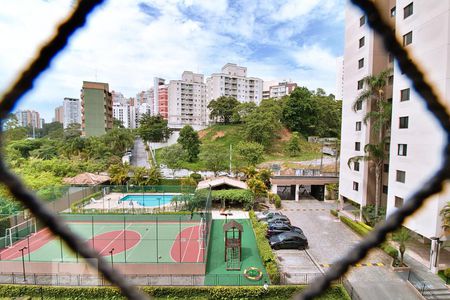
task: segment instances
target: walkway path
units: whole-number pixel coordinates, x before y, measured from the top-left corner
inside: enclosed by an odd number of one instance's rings
[[[148,159],[148,155],[145,149],[144,142],[139,138],[135,140],[134,146],[132,152],[131,165],[136,166],[148,168],[150,168],[150,165]]]
[[[362,239],[329,213],[329,208],[335,208],[336,205],[312,200],[304,200],[299,202],[291,201],[283,201],[284,212],[290,219],[292,224],[302,228],[309,242],[309,247],[308,251],[320,265],[332,264],[346,254]],[[388,268],[390,263],[390,259],[385,253],[378,249],[374,249],[362,262],[372,266],[353,267],[346,276],[348,280],[354,289],[354,293],[358,294],[361,299],[390,299],[394,300],[405,299],[421,299],[411,285],[404,281]],[[324,267],[325,272],[328,269]]]

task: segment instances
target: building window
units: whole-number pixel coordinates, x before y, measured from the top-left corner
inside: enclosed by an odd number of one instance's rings
[[[394,206],[397,208],[401,207],[402,206],[403,206],[404,199],[399,197],[395,196],[395,202]]]
[[[405,19],[413,14],[413,2],[410,3],[410,4],[405,7],[404,8],[404,19]]]
[[[402,129],[408,128],[409,117],[405,116],[407,117],[400,117],[399,120],[399,128]]]
[[[410,89],[409,88],[401,90],[400,101],[406,101],[410,100]]]
[[[391,17],[395,17],[396,15],[396,8],[394,5],[393,9],[392,7],[390,13]]]
[[[355,142],[355,151],[360,151],[360,142]]]
[[[394,76],[392,75],[388,77],[388,85],[393,85]]]
[[[354,171],[359,171],[360,163],[356,161],[354,163]]]
[[[353,182],[353,190],[358,191],[359,189],[359,183],[357,182]]]
[[[357,84],[357,88],[358,90],[362,89],[364,84],[364,80],[362,79],[363,80],[359,80]]]
[[[408,32],[407,34],[403,35],[403,46],[406,46],[412,43],[412,31]]]
[[[398,155],[401,156],[407,156],[407,144],[398,144]]]
[[[366,18],[364,14],[360,19],[360,27],[364,25],[365,23]]]
[[[406,172],[404,171],[397,170],[396,173],[396,181],[401,183],[405,183]]]
[[[363,47],[365,44],[365,37],[363,37],[359,39],[359,48]]]
[[[383,171],[386,173],[390,172],[389,171],[389,164],[384,164],[383,167]]]
[[[361,121],[357,121],[359,122],[356,122],[356,126],[355,130],[357,131],[361,131]]]
[[[389,193],[388,192],[388,186],[387,185],[383,185],[382,192],[385,194]]]
[[[360,101],[359,100],[356,104],[356,109],[357,111],[362,109],[362,102]]]
[[[358,69],[360,69],[364,67],[364,58],[361,58],[358,62]]]

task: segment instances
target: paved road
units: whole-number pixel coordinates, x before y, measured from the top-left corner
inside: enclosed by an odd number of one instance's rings
[[[309,247],[308,251],[312,257],[326,272],[327,268],[326,264],[332,264],[347,253],[362,239],[328,213],[330,208],[335,208],[335,204],[331,204],[312,200],[303,200],[299,202],[291,201],[283,201],[283,211],[290,219],[292,224],[303,229],[309,242]],[[394,300],[405,299],[420,299],[412,287],[393,272],[388,267],[390,259],[385,253],[378,249],[374,249],[362,263],[381,263],[385,266],[370,266],[354,267],[346,276],[356,292],[363,300],[370,299],[390,299]],[[304,261],[304,255],[301,250],[296,252],[300,263]],[[292,271],[298,273],[298,269],[294,268]],[[310,263],[305,266],[310,270]],[[292,270],[288,267],[283,270]]]
[[[138,139],[135,140],[134,146],[132,152],[131,165],[134,166],[138,166],[143,167],[150,168],[150,165],[148,161],[147,154],[144,144],[142,140],[138,138]]]

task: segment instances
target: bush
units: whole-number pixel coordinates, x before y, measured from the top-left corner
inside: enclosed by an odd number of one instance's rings
[[[281,198],[277,195],[275,195],[274,198],[275,199],[274,202],[276,208],[279,209],[280,209],[282,205],[281,204]]]
[[[444,275],[448,278],[450,278],[450,268],[446,268],[444,271]]]
[[[103,192],[99,191],[77,201],[72,203],[70,208],[72,213],[76,213],[84,206],[91,201],[91,198],[95,198],[103,194],[101,193]]]
[[[219,286],[197,287],[155,286],[147,286],[139,288],[145,293],[152,297],[172,299],[267,299],[290,299],[294,294],[302,291],[306,286],[292,285],[287,286],[270,286],[268,291],[258,286],[229,286],[225,287]],[[0,295],[5,298],[24,297],[34,297],[38,298],[42,296],[47,299],[51,298],[62,299],[124,299],[117,288],[113,287],[74,287],[52,286],[22,285],[0,285]],[[323,300],[340,299],[346,300],[350,299],[342,285],[332,285],[324,294],[318,298]]]
[[[358,234],[362,236],[366,236],[372,229],[372,228],[360,222],[354,221],[344,216],[340,216],[340,220],[345,224],[351,229]]]
[[[263,223],[257,221],[256,217],[253,211],[250,211],[249,214],[255,234],[259,253],[270,279],[273,284],[280,284],[280,272],[279,272],[275,256],[272,250],[266,237],[267,229],[267,224]]]
[[[381,249],[395,260],[397,259],[399,254],[398,250],[390,245],[389,243],[385,242],[380,245],[380,249]]]
[[[197,183],[201,181],[202,180],[202,176],[200,174],[196,173],[192,173],[191,175],[190,173],[190,177],[194,179]]]
[[[338,217],[338,212],[336,210],[330,209],[330,214],[331,214],[336,217]]]

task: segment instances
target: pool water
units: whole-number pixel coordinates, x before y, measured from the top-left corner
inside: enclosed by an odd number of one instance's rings
[[[125,201],[123,202],[131,201],[140,204],[141,206],[150,207],[157,207],[165,205],[170,203],[172,199],[175,195],[166,194],[164,195],[128,195],[120,199],[120,201]]]

